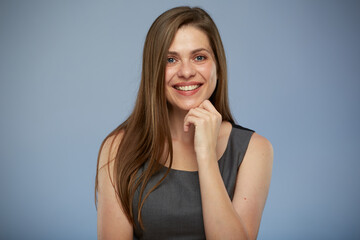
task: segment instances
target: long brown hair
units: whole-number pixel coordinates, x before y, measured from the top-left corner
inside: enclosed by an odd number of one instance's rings
[[[101,146],[99,156],[105,142],[111,137],[116,136],[121,132],[123,133],[122,139],[117,151],[116,157],[108,162],[114,161],[113,177],[112,181],[116,194],[129,221],[135,226],[132,205],[135,190],[140,187],[140,196],[138,204],[138,220],[142,228],[141,210],[145,200],[148,196],[165,178],[168,174],[172,165],[173,153],[167,103],[165,95],[165,69],[168,50],[178,29],[188,24],[203,31],[207,36],[215,56],[218,80],[216,88],[210,100],[224,120],[234,123],[228,104],[227,85],[227,70],[225,53],[217,27],[209,15],[202,8],[176,7],[165,12],[156,19],[148,31],[144,45],[142,67],[141,81],[134,109],[129,118],[107,136]],[[149,180],[162,166],[160,160],[170,159],[170,166],[161,180],[144,196],[144,190]],[[99,158],[98,161],[95,186],[95,201],[98,187],[98,178],[99,166]],[[142,173],[138,174],[139,169],[147,160],[149,164]]]

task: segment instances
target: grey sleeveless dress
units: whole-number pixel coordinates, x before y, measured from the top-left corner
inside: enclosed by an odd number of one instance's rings
[[[171,169],[168,175],[158,188],[153,191],[145,201],[142,211],[142,218],[144,226],[144,230],[141,229],[136,218],[138,213],[137,210],[137,205],[139,198],[139,188],[135,194],[133,204],[133,211],[137,228],[134,228],[134,239],[189,239],[193,240],[198,239],[205,239],[199,179],[198,172]],[[237,125],[233,125],[225,152],[218,162],[220,171],[230,199],[233,198],[235,184],[237,175],[237,171],[243,159],[248,146],[249,141],[254,131]],[[164,166],[149,182],[145,190],[145,194],[161,179],[168,168]]]

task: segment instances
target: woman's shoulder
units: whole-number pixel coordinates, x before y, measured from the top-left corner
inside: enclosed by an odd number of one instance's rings
[[[257,159],[257,161],[261,161],[270,162],[272,165],[273,157],[273,147],[270,141],[265,137],[255,132],[254,132],[251,137],[250,141],[249,142],[248,149],[246,154],[246,158],[251,159]]]
[[[260,150],[261,149],[263,149],[265,151],[272,151],[272,145],[270,141],[265,137],[255,132],[254,133],[251,138],[249,145],[251,145],[256,148]]]
[[[254,133],[255,131],[249,128],[247,128],[243,126],[239,125],[235,123],[232,123],[232,128],[236,130],[234,131],[241,131]]]
[[[100,148],[99,155],[99,169],[100,169],[104,166],[114,161],[120,144],[123,138],[125,132],[124,130],[120,130],[112,133],[105,138]]]
[[[252,129],[236,124],[232,124],[232,128],[233,134],[237,136],[238,138],[243,140],[241,142],[245,141],[248,143],[247,150],[247,155],[251,155],[255,153],[258,153],[263,154],[270,157],[271,156],[273,151],[271,142],[265,137],[259,134]]]

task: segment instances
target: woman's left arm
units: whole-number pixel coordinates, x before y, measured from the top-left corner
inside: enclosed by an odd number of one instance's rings
[[[227,192],[219,170],[215,148],[221,122],[221,116],[212,105],[209,101],[205,101],[199,107],[194,110],[190,110],[184,121],[185,132],[191,123],[195,126],[195,135],[194,144],[198,163],[204,224],[207,239],[256,239],[260,223],[262,212],[264,208],[270,183],[273,158],[273,152],[272,147],[269,141],[263,137],[255,133],[252,136],[246,153],[238,172],[233,201],[231,201]]]

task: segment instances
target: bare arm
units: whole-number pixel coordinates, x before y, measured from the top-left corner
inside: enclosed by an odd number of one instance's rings
[[[123,212],[119,201],[115,193],[114,187],[112,183],[113,175],[113,160],[116,154],[116,150],[120,142],[121,136],[112,136],[106,141],[101,150],[99,161],[98,178],[98,198],[97,221],[98,240],[126,239],[133,239],[133,228]]]
[[[273,158],[273,149],[271,144],[267,139],[256,133],[254,133],[250,141],[246,154],[238,172],[237,181],[233,201],[233,205],[236,211],[242,219],[246,219],[244,222],[246,228],[250,239],[256,239],[258,232],[263,211],[268,194],[272,172]]]
[[[238,173],[236,186],[233,201],[230,200],[220,173],[217,161],[214,143],[218,133],[216,126],[221,119],[210,105],[207,104],[199,106],[205,108],[195,111],[189,112],[189,116],[185,120],[185,126],[190,123],[195,125],[195,146],[199,170],[199,175],[204,223],[206,236],[207,239],[256,239],[260,223],[262,213],[267,196],[270,182],[272,167],[273,156],[272,147],[268,140],[255,133],[253,135],[251,139],[245,156]]]
[[[205,165],[199,169],[204,220],[206,234],[208,239],[256,239],[270,184],[273,156],[271,143],[258,134],[254,133],[249,144],[249,147],[238,173],[236,186],[233,201],[231,202],[226,190],[218,168],[217,162],[216,164]]]

